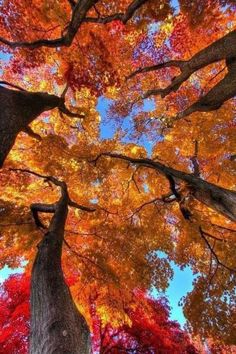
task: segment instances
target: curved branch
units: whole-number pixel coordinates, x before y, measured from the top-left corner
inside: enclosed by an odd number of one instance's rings
[[[27,92],[28,91],[23,88],[17,85],[12,84],[6,81],[0,81],[0,85],[6,85],[17,89],[21,91]]]
[[[159,162],[146,158],[134,158],[126,156],[121,154],[113,153],[102,153],[92,162],[96,162],[103,156],[120,159],[131,163],[137,165],[157,170],[164,175],[169,179],[168,175],[175,179],[180,180],[186,182],[189,187],[191,193],[196,199],[230,219],[236,222],[236,192],[234,191],[223,188],[211,183],[191,174],[183,172],[167,166]]]
[[[180,67],[181,73],[172,79],[172,81],[166,88],[160,89],[151,89],[144,93],[142,97],[144,99],[154,95],[159,95],[163,98],[170,94],[172,92],[177,91],[182,84],[196,71],[210,64],[217,62],[225,59],[228,70],[228,74],[205,95],[192,105],[182,112],[177,115],[175,119],[178,120],[194,112],[199,111],[206,112],[219,109],[223,103],[236,95],[236,55],[235,51],[236,43],[236,30],[234,30],[197,53],[193,57],[186,61],[180,60],[173,60],[163,63],[141,68],[130,74],[127,79],[129,79],[139,74],[157,70],[168,67]]]
[[[119,20],[125,24],[130,20],[138,8],[140,8],[147,0],[135,0],[131,2],[127,9],[125,13],[118,13],[105,17],[100,17],[96,18],[90,17],[86,17],[86,15],[89,11],[99,0],[81,0],[76,3],[69,0],[72,10],[72,15],[71,20],[69,24],[65,29],[64,34],[60,38],[52,39],[41,39],[31,42],[21,41],[17,41],[13,42],[2,37],[0,37],[0,42],[12,48],[24,48],[33,49],[41,47],[49,47],[53,48],[66,46],[66,47],[70,46],[81,25],[84,23],[97,23],[106,24],[115,20]]]
[[[87,13],[91,8],[98,0],[79,0],[73,9],[71,20],[67,27],[66,32],[62,37],[54,39],[40,39],[32,42],[20,41],[13,42],[6,39],[0,36],[0,42],[4,43],[12,48],[24,48],[33,49],[41,47],[50,47],[52,48],[64,46],[70,46],[77,32],[86,16]]]
[[[75,113],[71,112],[68,108],[66,108],[65,104],[62,104],[58,106],[58,108],[60,112],[65,114],[69,117],[74,118],[85,118],[85,115],[80,113]]]
[[[61,181],[56,178],[52,176],[44,175],[38,173],[27,169],[15,168],[9,168],[10,171],[26,173],[33,175],[37,177],[42,178],[47,182],[49,181],[55,185],[60,187],[62,189],[66,188],[65,187],[65,182]],[[49,213],[55,212],[55,204],[49,204],[51,205],[46,204],[42,204],[36,203],[38,204],[32,204],[31,208],[34,212],[35,210],[39,211]],[[83,211],[89,212],[93,212],[97,210],[96,209],[81,205],[71,200],[69,196],[68,197],[68,205],[74,208],[79,209]],[[37,224],[37,215],[36,217],[36,226]]]
[[[169,67],[177,67],[181,69],[181,71],[184,67],[184,63],[187,61],[179,60],[172,60],[167,62],[166,62],[150,66],[140,68],[135,71],[128,76],[127,76],[126,80],[128,80],[136,76],[136,75],[154,71],[164,68]]]
[[[202,238],[205,242],[211,253],[214,257],[218,265],[219,265],[231,272],[235,272],[236,274],[236,269],[234,269],[230,267],[229,267],[220,261],[218,256],[209,242],[205,236],[205,234],[200,225],[199,230],[200,234]]]
[[[34,203],[36,204],[31,204],[30,208],[35,222],[35,225],[39,228],[47,229],[47,228],[42,222],[39,217],[39,212],[48,213],[55,213],[56,209],[56,204],[48,204]]]

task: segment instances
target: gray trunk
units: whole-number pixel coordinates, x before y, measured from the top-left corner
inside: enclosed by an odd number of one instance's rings
[[[54,95],[50,95],[46,93],[35,92],[19,91],[13,90],[0,86],[0,159],[0,169],[12,147],[19,132],[25,130],[29,124],[43,112],[57,107],[60,104],[61,98]]]
[[[64,234],[64,227],[67,215],[68,203],[68,195],[66,190],[63,190],[61,199],[56,205],[55,212],[48,231],[38,247],[38,252],[33,266],[31,286],[31,325],[30,354],[90,354],[90,338],[89,329],[84,318],[78,311],[74,303],[68,287],[65,283],[61,266],[61,260],[62,246]]]

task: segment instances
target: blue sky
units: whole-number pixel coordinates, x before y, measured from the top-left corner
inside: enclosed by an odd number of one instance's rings
[[[174,271],[173,279],[170,283],[169,287],[165,293],[169,301],[171,308],[171,316],[170,316],[172,320],[177,320],[182,326],[185,324],[186,320],[182,311],[182,307],[178,305],[180,299],[192,290],[193,286],[192,284],[194,277],[190,267],[186,267],[182,271],[174,262],[170,262]],[[152,293],[154,296],[158,293],[154,290]]]

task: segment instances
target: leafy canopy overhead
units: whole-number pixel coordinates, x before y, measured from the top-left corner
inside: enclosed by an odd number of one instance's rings
[[[235,114],[234,87],[224,84],[235,73],[232,51],[235,40],[236,19],[234,1],[198,0],[192,2],[180,0],[178,8],[167,0],[127,1],[42,1],[7,1],[0,4],[0,49],[8,59],[1,62],[1,79],[24,88],[28,92],[45,92],[60,97],[64,91],[66,112],[59,109],[58,105],[45,109],[29,125],[36,135],[26,134],[22,126],[14,136],[15,142],[0,172],[0,217],[1,251],[0,264],[15,267],[24,259],[28,262],[27,269],[29,273],[36,250],[36,246],[42,236],[41,229],[36,227],[30,211],[30,205],[37,202],[54,203],[58,198],[58,191],[47,176],[52,176],[66,182],[71,200],[96,210],[91,213],[71,207],[67,221],[63,257],[63,266],[66,276],[73,276],[74,282],[72,292],[79,308],[91,324],[89,302],[90,297],[99,287],[99,296],[94,300],[105,324],[116,325],[130,324],[130,314],[124,311],[124,305],[131,302],[133,289],[155,287],[159,291],[165,290],[173,276],[171,260],[183,268],[189,265],[197,276],[193,291],[183,299],[184,310],[190,329],[206,337],[214,337],[231,344],[236,341],[233,325],[235,321],[235,236],[236,200],[234,188],[235,182],[235,140],[234,136]],[[97,104],[102,95],[110,104],[106,114],[99,115]],[[115,133],[111,139],[101,139],[105,127],[110,127]],[[230,50],[222,51],[222,38],[230,39]],[[206,54],[209,60],[199,65],[199,53]],[[212,106],[208,94],[213,90],[217,103]],[[196,103],[202,107],[185,112]],[[48,219],[46,213],[41,219],[46,226]],[[159,257],[159,251],[164,252],[166,257]],[[147,153],[147,141],[152,150]],[[180,75],[184,79],[178,84]]]

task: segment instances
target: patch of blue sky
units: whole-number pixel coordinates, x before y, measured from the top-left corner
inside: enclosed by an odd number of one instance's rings
[[[90,203],[93,204],[97,204],[99,200],[97,199],[99,198],[92,198],[91,200],[90,198]]]
[[[180,11],[180,7],[179,2],[178,0],[171,0],[171,5],[174,10],[175,14],[176,14]]]
[[[7,53],[0,51],[0,61],[4,61],[5,62],[9,61],[12,56],[12,54],[8,53]]]
[[[101,183],[102,182],[98,179],[97,179],[91,183],[93,185],[91,186],[98,187]]]
[[[0,51],[0,64],[2,65],[3,63],[7,63],[10,59],[12,55],[11,54]],[[3,73],[3,69],[1,67],[0,69],[0,75],[4,74]]]
[[[99,113],[101,118],[100,133],[100,139],[112,139],[116,133],[117,129],[114,123],[110,120],[106,120],[108,110],[109,110],[110,105],[114,102],[110,99],[108,99],[103,96],[98,98],[97,109]],[[121,128],[124,131],[130,131],[130,132],[134,130],[133,119],[133,115],[138,114],[140,111],[145,112],[149,112],[155,109],[155,103],[154,99],[145,99],[141,108],[133,108],[132,112],[128,116],[123,118]],[[140,136],[139,143],[140,145],[144,146],[149,156],[150,156],[152,152],[153,144],[144,133]],[[131,138],[131,134],[124,134],[126,135],[120,140],[125,143],[132,143],[133,139]]]
[[[179,322],[182,328],[186,322],[186,319],[184,315],[182,307],[179,303],[183,296],[184,296],[193,289],[193,282],[197,275],[194,275],[189,265],[182,269],[172,261],[170,263],[172,268],[174,272],[173,278],[170,283],[169,286],[165,292],[160,294],[155,288],[152,288],[150,292],[151,292],[152,296],[157,297],[161,295],[167,296],[169,303],[171,307],[171,313],[170,318]],[[167,258],[167,256],[164,252],[158,251],[157,254],[159,258]]]
[[[26,264],[22,264],[22,267],[14,268],[9,268],[6,264],[0,271],[0,283],[3,283],[10,275],[18,273],[23,273],[24,271],[24,265]]]

